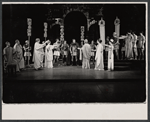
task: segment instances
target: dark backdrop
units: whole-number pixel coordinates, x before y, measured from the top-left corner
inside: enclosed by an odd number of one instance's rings
[[[14,4],[10,5],[3,5],[2,8],[2,30],[3,48],[4,46],[4,42],[9,41],[10,41],[12,46],[14,45],[15,39],[19,39],[23,46],[24,42],[27,38],[27,18],[32,18],[32,27],[31,46],[33,47],[35,40],[38,36],[41,40],[45,40],[44,39],[43,35],[44,31],[43,29],[44,27],[43,23],[47,21],[50,26],[51,23],[47,20],[48,18],[49,9],[51,9],[53,14],[51,17],[62,17],[63,15],[61,9],[62,5],[55,5],[41,4],[37,5],[31,4],[22,4],[17,5]],[[114,21],[117,15],[121,22],[121,30],[120,34],[126,34],[127,31],[132,30],[136,31],[137,34],[141,31],[145,32],[145,5],[143,4],[129,4],[131,5],[125,4],[103,4],[105,5],[100,4],[100,5],[93,6],[95,5],[89,5],[89,11],[90,17],[92,17],[99,21],[100,17],[100,16],[97,15],[98,11],[103,5],[103,17],[105,21],[106,32],[106,36],[111,36],[114,31],[115,27],[114,26]],[[49,25],[48,27],[48,38],[52,40],[52,41],[59,36],[59,26],[57,25],[51,29]],[[91,26],[89,33],[85,34],[88,35],[90,36],[88,37],[90,40],[94,38],[94,39],[99,38],[98,25],[99,24],[95,24],[92,28]],[[80,17],[77,19],[80,20]],[[95,7],[100,7],[98,8]]]

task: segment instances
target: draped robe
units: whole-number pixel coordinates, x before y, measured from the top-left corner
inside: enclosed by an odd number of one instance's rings
[[[26,67],[25,66],[23,54],[23,50],[21,45],[19,44],[20,45],[16,44],[15,43],[14,48],[16,52],[16,60],[18,61],[19,65],[20,70],[21,69]]]
[[[49,68],[53,68],[53,51],[54,47],[55,46],[51,45],[48,44],[45,49],[45,67]]]
[[[98,44],[97,46],[95,60],[96,60],[95,69],[99,70],[103,70],[104,69],[103,56],[103,45],[102,44]]]
[[[133,49],[132,51],[133,47],[132,44],[133,40],[133,36],[129,35],[128,37],[127,35],[126,42],[126,46],[125,44],[126,48],[125,54],[126,58],[131,59],[129,58],[133,58]]]
[[[82,68],[90,68],[90,64],[91,50],[91,46],[88,44],[84,44],[82,48],[80,49],[82,49],[83,57],[82,56],[83,59],[82,64]]]
[[[14,64],[16,65],[16,71],[19,71],[19,66],[17,60],[16,61],[14,57],[15,51],[12,47],[6,47],[6,49],[5,47],[3,51],[4,55],[4,57],[5,55],[7,60],[4,62],[7,62],[6,67],[9,65]]]
[[[44,53],[43,48],[46,44],[47,43],[41,44],[39,42],[35,42],[34,49],[33,57],[34,67],[36,69],[43,67],[43,59]]]
[[[113,51],[114,47],[111,43],[111,45],[109,45],[108,50],[108,70],[114,70],[114,56]]]

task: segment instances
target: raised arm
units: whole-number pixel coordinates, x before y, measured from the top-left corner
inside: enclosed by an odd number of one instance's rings
[[[47,45],[45,44],[49,42],[50,41],[47,41],[42,44],[38,44],[35,46],[35,50],[36,48],[37,50],[42,48]]]

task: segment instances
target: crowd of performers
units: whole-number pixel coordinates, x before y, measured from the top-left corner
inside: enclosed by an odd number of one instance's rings
[[[95,70],[104,70],[104,58],[107,59],[108,63],[108,70],[110,71],[114,70],[114,59],[119,60],[119,59],[134,60],[143,60],[145,55],[145,37],[142,32],[137,36],[134,32],[130,33],[127,33],[126,35],[118,37],[116,33],[117,32],[114,32],[112,38],[108,37],[106,38],[106,42],[107,43],[103,44],[101,39],[98,39],[97,42],[91,41],[90,45],[88,41],[86,38],[83,42],[82,40],[80,45],[77,43],[75,39],[73,39],[71,44],[69,45],[65,39],[62,43],[59,39],[56,39],[56,42],[52,44],[51,40],[44,41],[41,43],[39,38],[36,38],[33,51],[33,55],[34,69],[37,70],[44,68],[44,67],[49,68],[53,68],[53,64],[56,63],[59,65],[63,65],[69,65],[70,61],[72,66],[73,64],[78,65],[80,65],[81,64],[83,69],[90,69],[90,65],[91,63],[95,65]],[[14,64],[16,65],[16,69],[18,72],[22,70],[25,70],[25,67],[28,63],[32,55],[31,52],[31,48],[29,45],[29,41],[27,40],[23,46],[21,46],[20,41],[16,39],[14,47],[11,47],[10,42],[5,42],[6,46],[3,51],[4,57],[4,67],[6,70],[8,65]],[[122,41],[121,52],[121,58],[119,54],[120,45]],[[63,63],[63,64],[59,61],[60,57],[62,57]]]

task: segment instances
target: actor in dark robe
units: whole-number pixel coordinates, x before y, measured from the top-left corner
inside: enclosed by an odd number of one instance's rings
[[[17,60],[15,58],[15,53],[16,53],[15,49],[14,49],[10,46],[10,42],[6,42],[6,44],[5,42],[6,46],[3,50],[4,59],[4,63],[5,67],[4,66],[5,69],[3,70],[7,69],[7,66],[10,65],[15,64],[16,66],[16,71],[20,72],[18,71],[20,71],[19,68],[19,64]]]

